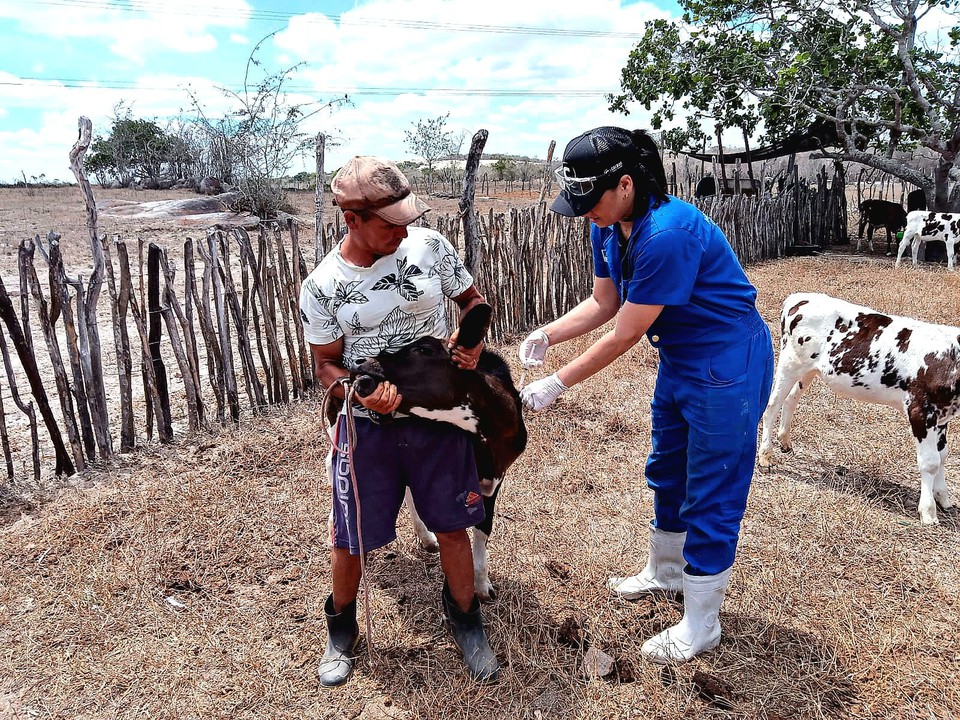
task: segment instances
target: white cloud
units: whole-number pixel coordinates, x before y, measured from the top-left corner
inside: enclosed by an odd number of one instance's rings
[[[504,26],[580,31],[585,28],[609,34],[600,37],[502,32],[461,32],[454,29],[474,16],[475,3],[464,0],[374,0],[342,14],[337,24],[318,14],[296,17],[276,39],[280,47],[310,64],[297,79],[313,84],[317,93],[329,95],[336,90],[351,93],[356,106],[338,112],[333,120],[348,134],[343,156],[371,141],[392,157],[408,157],[403,135],[416,120],[450,113],[449,128],[466,130],[468,139],[481,126],[491,131],[486,151],[545,155],[551,136],[561,144],[588,126],[627,121],[608,112],[604,94],[619,90],[619,74],[646,21],[667,14],[648,2],[621,7],[619,0],[598,0],[588,6],[533,0],[521,4],[508,0],[487,1],[479,23],[493,25],[487,18],[506,18]],[[380,97],[356,92],[365,88],[411,89],[410,94]],[[431,22],[430,29],[399,27],[392,20]],[[512,92],[515,96],[492,95],[481,91]],[[474,89],[475,95],[449,93]],[[640,117],[627,119],[635,125]]]
[[[182,53],[205,53],[216,47],[216,40],[209,30],[219,28],[244,28],[253,9],[246,0],[211,0],[200,6],[193,0],[166,0],[162,3],[140,5],[134,10],[115,4],[73,4],[66,2],[47,5],[31,4],[28,12],[3,12],[11,6],[7,1],[0,6],[0,16],[18,19],[22,31],[45,36],[52,39],[92,39],[107,46],[115,55],[142,64],[144,50],[155,52],[166,49]]]
[[[5,151],[0,157],[0,181],[10,181],[23,169],[28,175],[44,173],[49,179],[73,180],[66,157],[77,137],[79,117],[84,116],[91,118],[95,133],[108,133],[114,107],[122,101],[126,103],[135,117],[156,120],[162,125],[166,118],[176,116],[190,105],[186,89],[188,84],[198,96],[203,98],[214,117],[226,110],[225,102],[207,78],[172,77],[160,74],[143,75],[132,88],[114,89],[91,85],[81,91],[67,90],[59,83],[25,82],[15,76],[0,72],[0,120],[11,117],[14,112],[28,112],[36,119],[28,127],[0,132],[0,145]],[[42,111],[38,108],[56,108]]]
[[[286,27],[264,43],[259,56],[267,73],[306,63],[287,80],[288,101],[313,109],[345,92],[350,94],[354,105],[313,116],[301,126],[306,133],[327,132],[331,139],[327,167],[337,167],[353,153],[376,153],[399,160],[411,157],[403,134],[419,120],[449,114],[448,128],[465,134],[464,150],[476,129],[490,130],[486,152],[544,156],[551,138],[561,149],[567,140],[589,127],[606,123],[642,127],[646,113],[627,118],[610,114],[604,94],[618,91],[620,70],[646,21],[666,14],[650,2],[621,6],[620,0],[598,0],[585,6],[544,0],[488,0],[479,18],[473,0],[371,0],[331,18],[316,12],[291,17]],[[176,5],[158,4],[155,15],[120,10],[112,4],[77,12],[67,1],[51,15],[40,4],[17,16],[22,27],[51,42],[77,37],[90,46],[91,69],[102,83],[72,92],[56,83],[24,84],[3,85],[4,75],[0,72],[0,106],[15,112],[57,107],[15,139],[31,149],[19,158],[53,178],[50,168],[64,168],[66,153],[76,136],[77,116],[87,113],[104,132],[113,106],[122,99],[130,103],[135,117],[164,119],[189,105],[186,92],[177,88],[189,83],[210,117],[217,117],[229,108],[216,86],[236,87],[242,77],[204,76],[223,55],[225,46],[251,45],[249,19],[257,12],[244,0],[221,1],[215,6],[179,0]],[[123,57],[141,61],[148,51],[151,72],[140,75],[131,88],[112,90],[102,86],[130,75],[115,72],[111,64]],[[454,26],[465,23],[565,30],[566,34],[457,31]],[[196,57],[190,78],[162,72],[165,50]],[[16,167],[0,156],[0,179],[8,178]],[[22,5],[0,0],[0,15]],[[607,33],[598,37],[580,35],[585,29]],[[415,29],[396,21],[430,23]],[[8,148],[13,131],[0,137]]]
[[[338,37],[338,27],[325,15],[318,13],[309,13],[291,17],[287,27],[276,35],[274,39],[277,46],[289,52],[300,60],[312,63],[325,63],[335,56]]]

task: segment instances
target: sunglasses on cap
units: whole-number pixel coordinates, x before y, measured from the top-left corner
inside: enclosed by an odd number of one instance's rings
[[[624,163],[620,161],[599,175],[588,177],[577,177],[574,170],[570,166],[562,165],[555,170],[557,181],[562,191],[566,192],[574,196],[584,196],[589,194],[595,189],[597,181],[601,180],[624,167]]]

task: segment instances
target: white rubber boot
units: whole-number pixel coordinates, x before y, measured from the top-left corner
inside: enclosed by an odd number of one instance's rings
[[[648,561],[641,573],[630,577],[611,577],[607,584],[612,593],[624,599],[631,600],[652,594],[674,595],[682,591],[682,574],[686,563],[683,556],[683,549],[687,533],[674,533],[661,530],[651,525],[650,530]]]
[[[721,629],[719,618],[719,609],[724,599],[731,572],[731,568],[712,576],[694,576],[684,573],[682,579],[684,606],[684,614],[680,622],[642,644],[641,653],[650,661],[658,664],[679,663],[686,662],[701,653],[715,648],[720,643]]]

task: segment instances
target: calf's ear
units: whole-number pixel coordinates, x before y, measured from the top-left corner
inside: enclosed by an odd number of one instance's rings
[[[490,324],[492,316],[492,307],[486,303],[478,303],[468,310],[461,320],[457,340],[457,344],[467,349],[475,347],[484,339]]]

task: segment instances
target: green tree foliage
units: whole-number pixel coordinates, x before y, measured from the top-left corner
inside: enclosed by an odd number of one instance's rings
[[[495,174],[497,180],[512,180],[516,178],[517,174],[517,164],[512,159],[501,157],[494,162],[491,167]]]
[[[133,118],[129,107],[120,103],[115,109],[110,131],[107,136],[97,136],[92,143],[91,150],[85,161],[85,169],[93,174],[102,185],[114,180],[126,187],[134,180],[141,181],[148,179],[158,180],[177,156],[185,152],[176,138],[166,133],[155,121]]]
[[[609,96],[611,109],[626,112],[633,101],[652,111],[653,129],[664,129],[664,144],[672,149],[698,149],[709,133],[739,127],[751,134],[762,127],[761,143],[773,143],[820,120],[836,130],[835,157],[877,168],[923,188],[936,209],[960,209],[960,35],[956,0],[730,0],[679,0],[684,11],[681,22],[647,21],[644,35],[632,51],[621,75],[622,94]],[[895,154],[920,147],[934,151],[939,159],[932,176],[923,174]]]
[[[431,119],[417,121],[414,129],[405,131],[406,144],[412,153],[423,160],[426,164],[426,175],[432,191],[432,183],[436,174],[434,166],[438,160],[445,157],[458,154],[463,143],[464,133],[457,134],[445,127],[451,113],[447,114]]]

